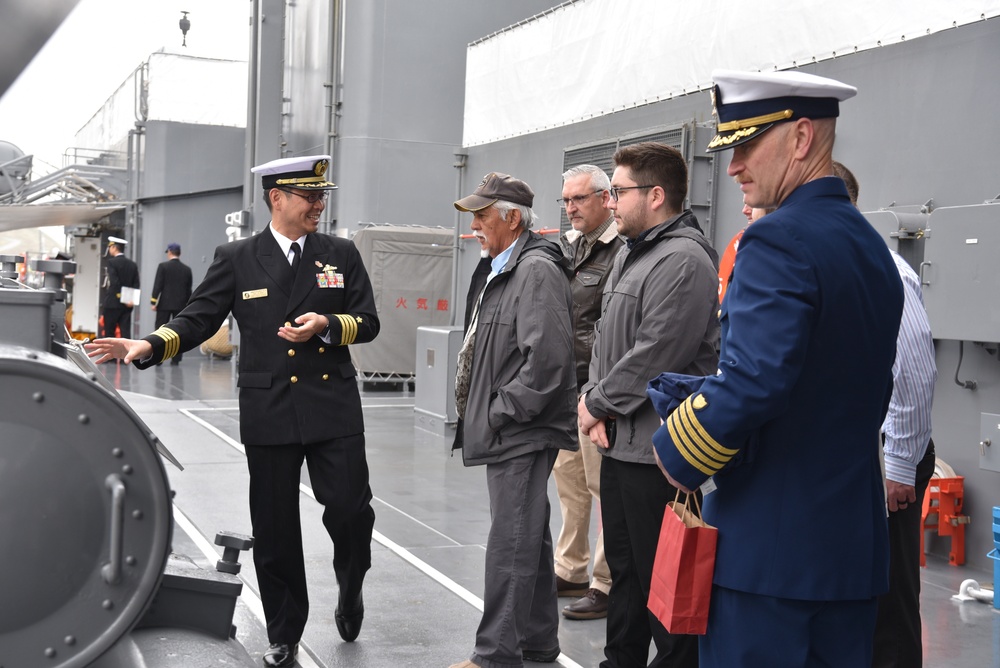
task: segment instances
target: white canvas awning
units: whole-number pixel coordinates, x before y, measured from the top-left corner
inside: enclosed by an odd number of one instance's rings
[[[125,203],[104,204],[74,203],[76,204],[41,204],[0,206],[0,232],[36,227],[85,225],[96,222],[115,211],[125,209]]]
[[[877,3],[864,0],[804,0],[794,3],[774,0],[740,3],[724,0],[683,1],[675,0],[580,0],[570,2],[468,45],[463,144],[473,146],[545,130],[707,89],[711,84],[711,72],[715,67],[756,71],[782,70],[914,39],[1000,15],[1000,0],[885,0]]]

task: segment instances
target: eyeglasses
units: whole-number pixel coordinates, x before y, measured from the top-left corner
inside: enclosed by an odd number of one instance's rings
[[[640,185],[642,186],[620,187],[611,187],[610,190],[611,196],[616,203],[619,199],[621,191],[624,191],[636,189],[645,189],[657,187],[653,185]]]
[[[592,195],[602,192],[604,191],[600,189],[586,194],[574,196],[569,198],[561,198],[556,200],[560,204],[561,208],[567,208],[571,202],[579,208],[585,200]]]
[[[282,188],[278,189],[285,193],[296,195],[308,201],[311,205],[321,201],[326,203],[329,193],[328,191],[314,192],[307,195],[291,190],[289,190]]]

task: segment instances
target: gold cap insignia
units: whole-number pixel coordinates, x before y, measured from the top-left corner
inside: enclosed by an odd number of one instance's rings
[[[326,159],[317,161],[314,167],[314,172],[316,176],[324,176],[328,168],[329,163]]]

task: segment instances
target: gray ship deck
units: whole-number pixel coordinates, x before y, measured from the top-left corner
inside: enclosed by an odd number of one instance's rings
[[[356,643],[342,643],[334,624],[337,589],[331,566],[332,548],[321,522],[321,507],[310,498],[308,474],[303,466],[302,520],[312,609],[298,663],[305,668],[339,666],[385,668],[392,666],[444,667],[469,657],[481,609],[484,550],[490,516],[483,468],[464,468],[460,456],[450,456],[451,441],[414,428],[412,392],[363,392],[369,462],[376,517],[373,564],[365,586],[366,620]],[[239,439],[235,381],[231,363],[191,353],[177,366],[164,365],[142,372],[126,365],[106,364],[99,368],[185,467],[184,472],[166,465],[175,497],[174,551],[188,555],[204,567],[212,567],[222,551],[212,543],[218,530],[251,534],[247,505],[247,474]],[[922,574],[922,611],[926,668],[1000,667],[1000,615],[988,604],[950,600],[964,579],[992,582],[992,573],[948,565],[944,560],[931,555]],[[603,659],[605,620],[573,621],[562,619],[560,631],[562,654],[556,665],[594,667]],[[250,555],[242,555],[242,577],[247,585],[237,608],[237,637],[258,662],[268,645]],[[553,535],[559,531],[560,518],[554,484],[550,482]]]

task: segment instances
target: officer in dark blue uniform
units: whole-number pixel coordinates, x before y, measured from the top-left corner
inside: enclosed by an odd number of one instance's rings
[[[100,339],[88,346],[89,354],[101,361],[117,357],[145,369],[191,349],[213,336],[231,311],[238,322],[242,336],[239,362],[240,427],[250,475],[250,511],[255,540],[253,555],[271,645],[263,657],[266,667],[292,666],[309,611],[299,516],[299,480],[303,460],[307,464],[316,498],[325,508],[322,520],[334,544],[334,569],[340,588],[335,620],[342,639],[352,642],[359,634],[363,618],[362,582],[370,565],[374,515],[365,450],[363,416],[355,369],[347,345],[372,341],[380,330],[371,284],[357,248],[348,240],[316,232],[329,190],[337,187],[326,180],[329,155],[281,159],[256,167],[273,220],[265,230],[250,238],[219,246],[203,281],[178,316],[142,340]]]
[[[718,528],[718,547],[708,631],[699,644],[702,667],[870,666],[877,596],[888,589],[888,552],[885,503],[879,456],[879,429],[889,401],[897,332],[903,301],[900,279],[885,244],[850,202],[843,181],[833,176],[832,152],[839,102],[857,94],[854,88],[832,80],[796,72],[757,73],[713,72],[718,131],[708,150],[733,149],[729,171],[752,208],[778,207],[748,228],[742,238],[733,277],[721,311],[722,339],[718,374],[709,377],[671,413],[653,439],[663,473],[680,487],[705,490],[704,520]]]

